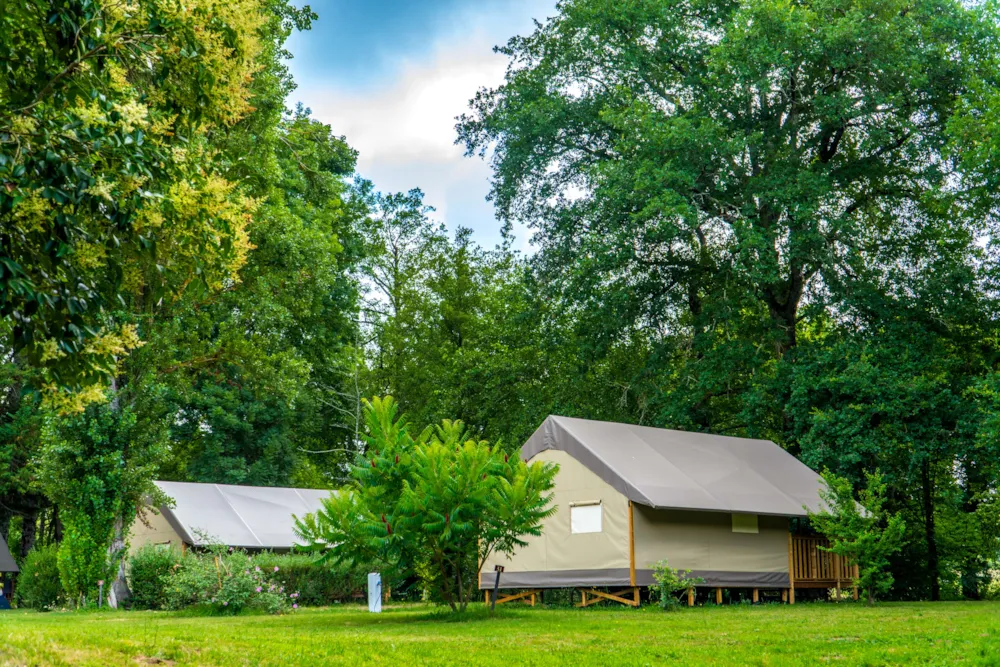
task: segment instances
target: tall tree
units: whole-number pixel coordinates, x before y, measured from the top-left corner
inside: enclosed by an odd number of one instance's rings
[[[56,3],[33,0],[5,4],[0,31],[0,189],[0,316],[14,320],[12,338],[24,359],[40,367],[48,398],[68,410],[81,410],[87,402],[103,399],[103,387],[121,356],[140,344],[133,327],[109,319],[107,310],[119,307],[119,298],[137,295],[152,303],[188,292],[222,287],[244,263],[250,247],[246,226],[255,203],[216,170],[212,135],[236,123],[251,110],[250,87],[261,51],[259,30],[268,20],[261,0],[240,0],[222,5],[211,0],[197,0],[179,12],[174,2],[146,0],[130,3],[84,0]]]
[[[980,226],[985,218],[963,214],[957,203],[980,193],[963,179],[949,153],[949,123],[965,112],[961,96],[977,78],[977,64],[990,47],[989,32],[976,13],[953,0],[903,0],[876,3],[841,0],[794,3],[760,0],[746,2],[565,0],[553,18],[498,50],[511,59],[504,85],[478,94],[457,129],[470,154],[492,150],[493,196],[503,217],[522,220],[537,229],[541,264],[567,299],[591,315],[595,331],[610,340],[626,329],[649,331],[655,342],[682,328],[692,339],[693,360],[712,367],[704,352],[725,341],[724,357],[747,358],[732,348],[755,350],[752,364],[716,364],[733,369],[734,382],[709,382],[691,407],[695,411],[768,363],[797,345],[803,300],[840,285],[855,275],[859,241],[889,239],[928,218],[947,214],[958,224]],[[704,428],[730,418],[712,415],[693,420]],[[743,320],[735,337],[730,324],[737,318]]]

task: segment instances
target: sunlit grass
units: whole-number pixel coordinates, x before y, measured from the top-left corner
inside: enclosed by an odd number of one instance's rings
[[[0,612],[0,665],[135,665],[140,664],[214,665],[435,664],[464,665],[654,665],[667,664],[778,665],[834,662],[845,665],[918,664],[1000,665],[1000,603],[899,603],[869,608],[856,604],[816,604],[709,607],[666,613],[652,607],[633,609],[608,607],[583,610],[516,606],[500,608],[493,618],[480,606],[459,617],[419,605],[390,605],[382,615],[372,615],[356,606],[301,610],[289,616],[208,617],[157,612],[62,613]]]

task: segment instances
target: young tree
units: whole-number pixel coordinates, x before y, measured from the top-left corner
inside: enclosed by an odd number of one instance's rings
[[[888,570],[890,557],[901,549],[905,526],[899,514],[886,513],[885,506],[886,485],[880,473],[868,473],[866,486],[855,501],[853,488],[849,480],[826,471],[823,476],[827,487],[820,492],[827,509],[819,513],[809,512],[809,519],[820,532],[828,537],[831,543],[829,550],[858,566],[858,576],[854,584],[863,590],[869,604],[874,604],[876,596],[886,593],[892,586],[893,578]]]
[[[556,510],[549,506],[556,466],[535,463],[530,465],[482,441],[469,438],[463,423],[447,421],[413,436],[392,397],[365,402],[366,449],[351,470],[351,484],[324,501],[322,510],[296,520],[296,532],[305,547],[322,555],[320,559],[349,564],[365,564],[414,569],[435,597],[457,611],[464,611],[478,586],[479,569],[492,553],[508,553],[525,544],[523,537],[541,535],[541,522]]]

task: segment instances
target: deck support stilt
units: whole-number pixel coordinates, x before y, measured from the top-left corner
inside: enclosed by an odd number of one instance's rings
[[[593,589],[579,589],[583,600],[575,606],[579,607],[586,607],[604,600],[608,600],[621,603],[629,606],[640,607],[639,588],[638,586],[611,593],[604,592]],[[630,594],[632,598],[623,597]]]
[[[498,595],[496,602],[497,605],[520,600],[533,607],[536,605],[536,596],[541,592],[540,589],[530,589],[518,593],[502,596]],[[487,588],[485,591],[485,599],[487,604],[489,604],[490,598],[490,592]]]

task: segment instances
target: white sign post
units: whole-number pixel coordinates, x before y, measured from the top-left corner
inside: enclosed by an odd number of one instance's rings
[[[374,613],[381,613],[382,609],[382,585],[380,573],[368,573],[368,604],[369,612]]]

